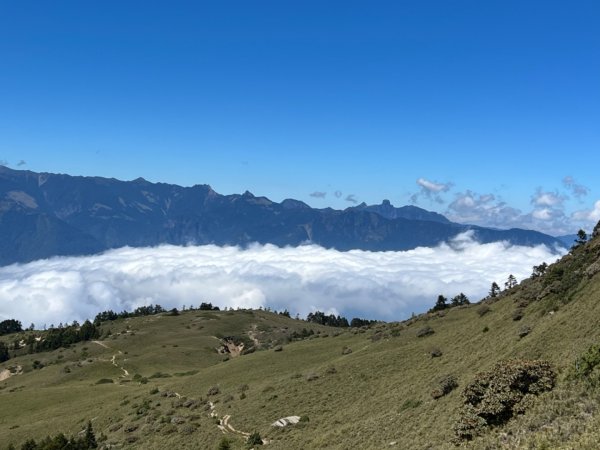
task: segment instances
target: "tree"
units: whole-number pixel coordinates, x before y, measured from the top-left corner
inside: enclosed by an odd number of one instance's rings
[[[577,238],[575,241],[575,246],[577,247],[582,245],[586,243],[588,239],[588,237],[586,233],[583,229],[580,229],[577,234]]]
[[[500,288],[498,284],[494,281],[495,282],[492,282],[489,293],[489,297],[494,298],[500,293]]]
[[[337,327],[349,327],[348,320],[344,317],[340,316],[336,316],[332,314],[328,315],[320,311],[315,311],[313,314],[312,312],[307,315],[306,321],[323,325]]]
[[[93,429],[91,421],[88,421],[88,423],[86,427],[84,438],[84,443],[87,447],[89,449],[93,449],[98,447],[97,443]]]
[[[7,361],[10,357],[8,346],[2,342],[0,342],[0,363]]]
[[[446,303],[448,299],[441,294],[438,297],[434,306],[431,310],[431,312],[440,311],[445,309],[449,307],[450,306]]]
[[[0,323],[0,336],[6,334],[15,333],[23,331],[21,322],[17,320],[13,319],[9,319],[1,322]]]
[[[461,293],[452,298],[451,303],[452,306],[459,306],[471,304],[468,298],[465,294],[461,292]]]
[[[533,270],[532,277],[535,278],[542,276],[546,271],[548,266],[547,263],[544,262],[537,266],[533,266]]]
[[[510,289],[516,286],[517,284],[517,280],[515,276],[511,274],[508,277],[507,281],[505,283],[505,287],[506,289]]]

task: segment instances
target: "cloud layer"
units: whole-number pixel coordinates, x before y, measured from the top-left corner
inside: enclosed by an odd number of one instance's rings
[[[486,295],[492,281],[502,283],[511,272],[519,279],[529,275],[534,264],[553,261],[556,257],[544,246],[534,248],[511,246],[500,243],[482,245],[472,242],[468,236],[462,236],[449,245],[398,252],[335,251],[311,245],[294,248],[279,248],[271,245],[253,246],[247,249],[211,246],[164,246],[138,249],[124,248],[89,257],[62,257],[0,268],[0,319],[17,318],[26,326],[32,322],[39,326],[92,318],[101,310],[131,310],[141,305],[157,303],[165,307],[197,306],[204,300],[223,307],[288,309],[292,314],[299,313],[301,317],[316,309],[345,316],[397,320],[428,309],[440,292],[450,297],[462,291],[474,301]]]

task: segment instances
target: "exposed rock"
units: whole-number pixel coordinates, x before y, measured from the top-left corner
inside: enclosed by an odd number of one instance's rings
[[[273,427],[285,427],[288,425],[294,425],[300,422],[300,416],[290,416],[283,418],[279,419],[270,425]]]

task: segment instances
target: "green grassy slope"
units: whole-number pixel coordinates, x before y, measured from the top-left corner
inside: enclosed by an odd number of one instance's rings
[[[370,448],[434,449],[455,448],[453,426],[458,417],[462,390],[478,372],[490,369],[497,361],[516,358],[549,360],[558,374],[555,389],[537,397],[527,412],[463,445],[467,448],[596,448],[600,437],[599,395],[597,389],[581,381],[569,381],[566,377],[580,355],[591,345],[600,342],[600,239],[595,239],[548,268],[544,276],[527,280],[498,298],[484,301],[490,312],[480,316],[481,305],[472,305],[424,315],[403,323],[380,324],[368,329],[343,330],[317,326],[261,311],[211,312],[189,311],[177,316],[149,316],[103,324],[103,331],[111,330],[111,336],[101,341],[106,347],[90,342],[48,353],[19,356],[0,365],[0,370],[20,364],[26,373],[0,381],[0,443],[20,444],[28,437],[40,438],[57,432],[78,433],[90,419],[97,433],[107,436],[103,443],[120,448],[216,448],[223,437],[230,438],[232,448],[246,448],[244,435],[218,428],[220,418],[240,432],[258,431],[271,449]],[[220,344],[216,336],[247,335],[260,341],[265,349],[227,360],[213,349]],[[455,376],[460,387],[435,400],[430,395],[440,377],[447,375]],[[281,429],[270,426],[276,419],[294,415],[307,417],[308,421]],[[291,332],[306,327],[319,333],[308,339],[286,343]],[[423,338],[416,334],[427,325],[435,332]],[[31,369],[34,359],[47,364],[42,370]],[[272,346],[284,341],[283,351],[274,351]],[[442,351],[441,357],[431,358],[433,348]],[[531,328],[525,337],[518,336],[523,327]],[[217,386],[219,392],[208,396],[209,388]],[[524,316],[513,321],[516,309]],[[113,383],[95,384],[104,377]],[[348,355],[341,352],[346,346],[353,350]],[[141,385],[140,376],[149,380]]]

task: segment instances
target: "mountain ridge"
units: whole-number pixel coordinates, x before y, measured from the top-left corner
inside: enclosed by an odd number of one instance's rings
[[[408,250],[421,246],[431,247],[447,241],[460,233],[471,230],[479,242],[505,241],[518,245],[546,245],[551,248],[563,246],[559,239],[534,231],[517,229],[499,230],[450,222],[442,215],[413,206],[395,208],[388,200],[379,205],[360,205],[342,210],[312,208],[300,200],[286,199],[279,203],[262,196],[256,196],[248,191],[242,194],[220,195],[205,183],[187,187],[164,183],[152,183],[140,177],[132,181],[123,181],[112,178],[76,176],[15,170],[0,166],[0,264],[4,265],[61,255],[79,255],[97,253],[108,249],[126,246],[152,246],[164,243],[178,245],[196,244],[235,245],[244,246],[254,242],[282,246],[296,246],[307,242],[344,251],[355,249],[375,251]]]

